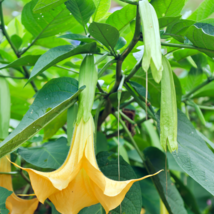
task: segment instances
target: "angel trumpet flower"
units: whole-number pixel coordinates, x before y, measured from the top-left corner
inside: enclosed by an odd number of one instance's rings
[[[80,68],[79,81],[79,87],[86,84],[86,89],[81,94],[79,98],[79,106],[78,113],[72,140],[70,150],[64,163],[60,168],[55,171],[46,173],[37,171],[37,170],[22,168],[29,173],[30,178],[35,194],[40,202],[44,203],[47,198],[49,198],[61,214],[76,214],[83,208],[99,203],[101,203],[107,213],[118,206],[122,201],[134,182],[150,177],[151,175],[146,176],[142,178],[124,181],[114,181],[104,176],[97,165],[94,149],[94,122],[91,113],[97,81],[97,71],[94,63],[94,59],[93,55],[89,55],[84,58]]]
[[[134,182],[150,177],[151,175],[146,176],[142,178],[125,181],[116,181],[109,179],[102,174],[97,164],[94,149],[93,133],[94,123],[91,114],[89,119],[86,123],[82,119],[78,125],[76,124],[70,150],[66,160],[62,166],[56,171],[47,173],[41,172],[31,169],[25,169],[29,174],[31,180],[32,186],[39,201],[43,203],[48,197],[52,202],[58,211],[63,214],[76,214],[85,207],[100,203],[101,203],[107,213],[118,206],[122,201]]]
[[[39,202],[37,198],[29,200],[25,200],[18,197],[13,193],[9,196],[6,201],[6,207],[9,211],[9,214],[33,214],[35,211],[37,207]],[[13,191],[11,175],[5,174],[0,174],[0,187],[2,187],[7,189],[11,191]],[[0,161],[0,172],[11,172],[11,167],[10,162],[6,159],[10,157],[9,156],[1,158]]]

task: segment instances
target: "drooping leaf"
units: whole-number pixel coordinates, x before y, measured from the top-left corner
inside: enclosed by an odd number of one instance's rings
[[[119,10],[118,10],[111,14],[106,21],[106,23],[114,27],[119,31],[123,30],[126,26],[128,26],[131,22],[136,16],[136,6],[134,5],[128,5]]]
[[[71,16],[69,11],[67,10],[65,5],[64,4],[57,7],[56,7],[50,11],[38,14],[34,14],[33,10],[38,1],[39,0],[32,0],[24,6],[22,13],[22,23],[29,32],[37,39],[42,38],[53,36],[60,33],[64,32],[70,29],[74,21],[74,20],[73,16]]]
[[[5,204],[6,200],[12,193],[12,191],[10,191],[2,187],[0,187],[0,213],[3,214],[8,214],[9,212],[10,211],[6,209]]]
[[[90,18],[93,14],[95,12],[96,8],[93,1],[89,0],[67,0],[65,4],[66,4],[67,9],[71,12],[77,21],[84,27],[88,23]]]
[[[53,9],[58,6],[64,3],[67,0],[39,0],[35,6],[33,10],[34,13],[42,13],[50,10]]]
[[[143,86],[136,82],[130,81],[129,82],[139,95],[145,98],[146,96],[146,90]],[[148,99],[150,99],[150,96],[148,92]]]
[[[5,140],[0,143],[0,157],[1,157],[12,151],[18,147],[24,142],[31,138],[35,134],[39,131],[65,110],[75,103],[76,99],[79,94],[83,89],[83,88],[78,89],[78,83],[75,79],[64,77],[61,78],[53,79],[46,84],[37,94],[34,102],[17,127]]]
[[[89,27],[89,32],[91,35],[92,36],[99,41],[110,50],[114,49],[119,39],[119,31],[114,27],[113,27],[110,25],[102,23],[93,22]]]
[[[208,17],[214,12],[214,5],[212,0],[204,0],[199,6],[188,18],[188,19],[198,21],[200,21],[207,18]]]
[[[190,176],[196,181],[204,188],[213,195],[214,191],[213,181],[212,181],[214,174],[213,170],[208,166],[211,166],[214,161],[213,152],[208,148],[206,144],[203,140],[197,133],[195,129],[191,123],[187,118],[185,114],[178,110],[178,151],[172,153],[174,158],[180,167]]]
[[[150,2],[154,7],[158,16],[158,18],[166,16],[173,17],[180,15],[180,13],[185,4],[185,0],[153,0]]]
[[[204,23],[196,23],[196,24],[190,27],[186,33],[187,38],[197,47],[199,48],[197,49],[205,53],[212,58],[214,57],[214,26]]]
[[[62,165],[66,158],[69,150],[69,148],[67,145],[67,139],[63,137],[60,138],[54,141],[50,141],[38,147],[26,148],[20,147],[18,150],[18,154],[27,162],[38,167],[45,168],[56,169],[60,167]]]
[[[32,71],[29,79],[28,82],[32,80],[33,78],[41,73],[50,67],[65,59],[78,54],[87,53],[94,53],[96,50],[96,43],[92,43],[88,44],[82,45],[75,47],[69,45],[63,46],[59,46],[49,50],[39,58]]]
[[[94,0],[94,1],[96,8],[95,12],[93,16],[93,21],[99,21],[105,18],[105,16],[109,10],[111,5],[111,0]]]
[[[41,55],[26,55],[28,56],[24,56],[14,61],[9,64],[0,65],[0,71],[1,69],[10,68],[15,68],[23,66],[26,66],[35,65],[36,62],[40,56]]]
[[[141,194],[139,183],[134,183],[126,195],[122,203],[121,204],[122,209],[122,213],[139,214],[141,210],[142,205]],[[116,180],[118,180],[118,162],[117,158],[113,158],[111,154],[107,152],[100,152],[97,156],[97,160],[99,167],[103,174],[111,179]],[[131,179],[136,178],[136,175],[130,165],[128,164],[120,157],[120,180],[122,181]],[[120,206],[118,206],[118,207],[111,211],[109,212],[112,214],[119,214],[120,212]]]
[[[175,186],[172,182],[170,178],[170,175],[168,171],[166,173],[165,171],[160,173],[156,176],[152,177],[153,182],[157,189],[161,198],[165,205],[169,213],[170,214],[187,214],[187,212],[184,206],[184,203],[178,191]],[[144,150],[145,159],[146,157],[145,165],[150,174],[162,169],[165,169],[166,165],[166,158],[163,152],[162,152],[158,149],[153,147],[149,147]]]

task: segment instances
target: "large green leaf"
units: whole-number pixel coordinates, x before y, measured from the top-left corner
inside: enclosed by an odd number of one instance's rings
[[[166,171],[160,173],[152,178],[154,184],[155,184],[157,191],[158,189],[159,194],[167,209],[169,213],[170,214],[187,214],[187,211],[185,210],[183,201],[178,191],[175,186],[172,182],[170,178],[170,175],[168,171],[166,173]],[[144,153],[146,160],[144,164],[149,172],[151,174],[157,172],[158,170],[165,169],[166,165],[166,158],[163,152],[162,152],[158,149],[153,147],[149,147],[144,150]]]
[[[26,66],[35,65],[36,62],[40,56],[41,55],[26,55],[28,56],[24,56],[14,61],[9,64],[0,65],[0,71],[1,69],[10,68],[15,68],[23,66]]]
[[[131,22],[136,16],[136,6],[134,5],[128,5],[119,10],[118,10],[111,14],[108,18],[106,22],[108,24],[115,27],[116,28],[120,31],[129,25]]]
[[[89,27],[89,32],[91,35],[92,36],[99,41],[110,50],[114,49],[119,39],[119,31],[114,27],[113,27],[110,25],[102,23],[93,22]]]
[[[180,13],[185,4],[185,0],[152,0],[150,3],[152,4],[156,11],[158,18],[166,16],[170,16],[172,17],[180,15]]]
[[[2,187],[0,187],[0,213],[3,214],[8,214],[9,212],[10,211],[6,209],[5,204],[6,200],[12,193],[12,191],[10,191]]]
[[[65,5],[64,4],[59,6],[55,8],[50,11],[39,14],[34,14],[33,9],[39,0],[32,0],[24,6],[22,13],[22,23],[25,27],[34,37],[35,38],[40,38],[49,37],[66,31],[70,29],[74,21],[74,20],[73,16],[71,16],[69,11],[67,10]]]
[[[200,21],[207,18],[208,17],[214,12],[214,7],[213,0],[204,0],[199,6],[188,18],[188,19],[198,21]]]
[[[178,16],[174,17],[162,17],[158,19],[159,23],[159,25],[160,29],[165,27],[175,22],[181,18],[181,16]]]
[[[50,10],[64,3],[67,0],[39,0],[33,10],[36,13],[42,13]]]
[[[83,88],[78,89],[78,83],[75,79],[63,77],[61,78],[53,79],[46,84],[37,94],[34,102],[17,127],[5,140],[0,143],[0,157],[1,157],[12,151],[21,145],[21,144],[29,139],[54,119],[65,110],[75,103],[76,99],[79,94],[83,89]]]
[[[69,0],[65,3],[67,8],[67,9],[71,12],[77,21],[84,27],[85,27],[87,23],[88,23],[90,18],[93,14],[95,12],[96,8],[93,1],[89,0]]]
[[[185,39],[185,34],[189,27],[193,25],[196,22],[189,20],[178,20],[178,21],[173,23],[168,26],[166,31],[165,34],[166,35],[168,36],[169,35],[171,36],[180,42],[182,42],[183,43]]]
[[[193,96],[193,98],[204,97],[214,97],[214,82],[212,82],[208,84],[207,85],[197,91]]]
[[[88,37],[83,35],[77,34],[68,33],[68,34],[63,35],[58,38],[63,38],[71,40],[75,40],[87,43],[95,42],[97,40],[92,39],[94,38],[90,38]]]
[[[191,123],[187,118],[185,114],[178,110],[178,151],[172,153],[174,158],[180,167],[189,175],[202,186],[214,196],[214,188],[213,183],[214,171],[209,167],[213,165],[214,159],[213,152],[207,147],[206,143],[202,139],[197,133],[195,129]]]
[[[110,8],[111,4],[111,0],[94,0],[95,6],[96,6],[96,10],[93,16],[93,21],[99,21],[105,18],[105,16],[108,12]]]
[[[91,43],[89,44],[81,45],[76,47],[69,45],[63,46],[59,46],[49,50],[39,58],[32,71],[29,79],[28,82],[32,80],[33,78],[41,73],[50,67],[65,59],[78,54],[89,53],[94,53],[96,50],[96,43]]]
[[[141,198],[141,192],[140,188],[139,183],[134,183],[126,195],[122,203],[121,204],[122,209],[122,213],[133,214],[139,214],[141,210],[142,204],[142,200],[138,200]],[[116,180],[118,180],[118,162],[117,158],[112,157],[110,153],[106,152],[100,152],[97,156],[97,161],[100,169],[103,173],[103,174],[111,179]],[[120,157],[120,180],[122,181],[136,178],[136,175],[130,165],[128,164]],[[118,207],[111,211],[109,212],[112,214],[120,214],[120,206],[118,206]]]
[[[18,149],[18,153],[23,159],[29,163],[38,167],[56,169],[60,167],[63,163],[66,158],[67,154],[68,154],[69,148],[67,145],[67,139],[63,137],[60,138],[54,141],[50,141],[38,147],[26,148],[21,147]]]
[[[203,23],[196,23],[196,24],[190,27],[186,33],[187,38],[197,47],[199,48],[199,50],[205,53],[212,58],[214,57],[214,26],[209,24]]]

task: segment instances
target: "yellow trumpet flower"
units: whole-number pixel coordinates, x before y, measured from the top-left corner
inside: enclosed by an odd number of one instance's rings
[[[94,151],[94,143],[93,139],[94,129],[94,122],[91,114],[89,119],[86,123],[82,118],[78,124],[76,124],[73,136],[71,147],[67,158],[62,166],[55,171],[46,173],[37,171],[32,169],[23,168],[23,170],[28,171],[34,191],[39,201],[43,203],[48,197],[52,202],[58,211],[63,214],[76,214],[83,208],[99,203],[104,207],[106,213],[120,205],[126,194],[134,182],[139,181],[152,176],[151,174],[142,178],[124,181],[115,181],[105,177],[98,167]]]
[[[39,202],[37,198],[29,200],[25,200],[18,197],[13,193],[7,198],[6,203],[6,207],[9,211],[9,214],[33,214],[35,211],[37,207]],[[0,187],[2,187],[8,189],[9,191],[13,191],[11,175],[4,174],[0,174]],[[9,157],[10,156],[6,156],[0,159],[0,172],[11,172],[11,165],[9,161],[7,160]]]

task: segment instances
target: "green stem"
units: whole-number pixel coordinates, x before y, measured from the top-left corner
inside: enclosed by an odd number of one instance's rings
[[[125,3],[126,3],[134,5],[138,5],[138,1],[124,0],[119,0]]]
[[[126,78],[125,81],[129,81],[129,78],[130,80],[141,67],[142,63],[142,59],[141,61],[136,64],[136,65],[129,74]]]
[[[145,158],[143,154],[140,150],[137,144],[129,131],[125,124],[121,118],[119,118],[119,121],[125,131],[130,139],[131,142],[139,155],[143,162],[145,159]],[[118,117],[117,113],[112,114],[116,117],[117,120],[118,118]]]
[[[0,75],[0,77],[6,78],[17,79],[28,79],[25,77],[16,77],[8,76]]]
[[[14,171],[16,172],[0,172],[0,176],[1,174],[10,175],[14,175],[18,173],[19,172]]]
[[[98,77],[99,79],[108,68],[109,67],[117,61],[114,59],[112,60],[111,60],[105,64],[101,70],[100,70],[98,74]]]
[[[202,83],[190,91],[182,97],[182,101],[185,101],[191,97],[194,93],[208,84],[214,80],[214,77],[209,77],[206,81]]]

